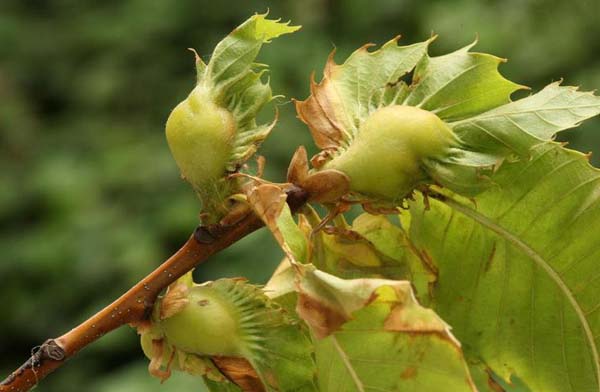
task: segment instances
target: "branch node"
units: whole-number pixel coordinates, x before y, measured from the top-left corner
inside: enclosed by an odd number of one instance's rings
[[[35,374],[37,368],[39,368],[46,360],[61,361],[65,360],[66,356],[65,350],[53,339],[47,339],[42,345],[32,349],[32,354],[26,362],[4,380],[0,382],[0,386],[8,386],[14,382],[16,378],[22,375],[26,371],[30,369]]]
[[[217,239],[214,232],[210,230],[210,227],[199,225],[194,232],[194,238],[198,243],[202,244],[206,244],[206,245],[214,243]]]
[[[291,185],[286,191],[287,197],[287,202],[290,208],[290,210],[294,212],[301,208],[309,199],[309,193],[304,189],[300,187],[295,185]]]

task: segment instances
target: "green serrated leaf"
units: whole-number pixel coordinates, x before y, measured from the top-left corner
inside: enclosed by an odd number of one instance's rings
[[[298,30],[300,26],[289,26],[289,23],[281,23],[277,20],[270,20],[266,19],[267,14],[256,14],[239,26],[217,45],[207,66],[200,65],[204,70],[203,76],[199,79],[198,83],[211,84],[223,95],[234,83],[244,80],[253,68],[261,65],[253,63],[262,45],[281,35],[291,33]]]
[[[447,122],[462,118],[466,118],[510,102],[510,95],[515,91],[523,87],[504,78],[498,71],[498,65],[506,60],[487,54],[468,52],[477,43],[476,42],[447,55],[436,57],[425,56],[415,68],[411,90],[404,103],[431,111]]]
[[[213,98],[232,113],[236,119],[238,128],[233,142],[233,149],[227,165],[228,170],[234,171],[255,152],[262,141],[268,136],[273,124],[258,126],[255,119],[261,108],[272,99],[271,89],[268,83],[262,82],[261,75],[266,71],[266,65],[254,63],[255,59],[264,43],[268,43],[274,38],[297,31],[301,26],[289,26],[289,23],[281,23],[277,20],[266,19],[267,14],[256,14],[239,26],[216,46],[208,65],[204,65],[202,61],[198,61],[198,85],[203,85],[210,90]]]
[[[557,132],[578,126],[581,121],[600,114],[600,97],[596,96],[591,92],[579,92],[576,87],[562,86],[558,83],[552,83],[536,94],[507,104],[470,118],[450,124],[454,131],[469,148],[492,153],[507,152],[514,153],[524,156],[528,155],[530,147],[541,142],[550,140]]]
[[[506,382],[515,377],[533,391],[555,392],[564,391],[600,391],[600,365],[598,352],[600,344],[600,281],[598,271],[598,234],[600,230],[600,172],[589,165],[583,154],[565,149],[554,143],[543,143],[531,149],[531,159],[504,164],[493,178],[496,186],[476,197],[473,203],[448,193],[431,203],[431,209],[425,212],[418,202],[412,204],[410,238],[419,247],[428,251],[439,271],[439,278],[433,288],[431,306],[452,325],[455,333],[463,344],[467,357],[481,361]]]

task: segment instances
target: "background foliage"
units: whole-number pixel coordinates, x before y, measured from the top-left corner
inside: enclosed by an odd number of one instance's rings
[[[0,379],[27,356],[29,348],[72,327],[115,298],[180,246],[197,223],[198,204],[194,193],[180,179],[164,139],[164,123],[172,107],[187,95],[194,83],[193,56],[184,49],[193,46],[202,55],[210,53],[216,42],[252,13],[270,8],[271,14],[304,26],[302,32],[277,40],[265,48],[259,59],[272,66],[271,81],[275,93],[286,93],[287,98],[279,101],[280,122],[261,152],[268,157],[267,179],[282,180],[288,160],[299,143],[315,151],[305,126],[297,121],[289,97],[306,98],[310,70],[321,70],[330,50],[336,45],[339,60],[366,42],[383,43],[397,34],[403,34],[403,44],[423,40],[433,31],[441,36],[432,46],[433,53],[444,53],[465,45],[478,35],[480,42],[476,49],[511,59],[500,69],[510,79],[537,89],[563,76],[568,84],[600,88],[600,3],[596,0],[420,1],[416,0],[342,1],[311,0],[270,2],[262,1],[232,1],[227,3],[201,0],[161,1],[89,1],[57,0],[35,1],[3,0],[0,7],[0,299],[4,302],[0,326]],[[174,391],[197,385],[197,380],[177,375],[162,387],[145,372],[146,363],[133,330],[123,329],[100,340],[39,387],[40,391],[92,391]],[[263,283],[282,255],[268,233],[262,230],[214,258],[197,272],[199,280],[242,275]],[[583,151],[596,150],[595,164],[600,163],[600,132],[566,132],[572,146]],[[600,130],[600,118],[586,122],[585,127]]]

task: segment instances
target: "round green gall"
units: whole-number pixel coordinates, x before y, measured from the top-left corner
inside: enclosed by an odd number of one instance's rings
[[[326,164],[324,168],[339,170],[349,177],[351,190],[367,196],[395,200],[405,197],[417,186],[430,179],[422,166],[423,159],[440,157],[449,153],[450,148],[457,144],[457,139],[449,126],[433,113],[416,107],[401,105],[394,105],[379,109],[371,114],[361,125],[355,138],[346,150]]]
[[[242,342],[240,338],[240,324],[238,318],[238,313],[234,305],[208,285],[196,285],[189,288],[187,295],[188,302],[182,310],[160,322],[164,334],[170,344],[183,351],[200,355],[212,355],[235,356],[241,355]]]
[[[186,99],[176,106],[169,116],[166,126],[166,136],[171,151],[183,175],[198,192],[205,189],[213,182],[224,176],[225,168],[231,154],[232,144],[236,131],[236,122],[234,116],[227,110],[217,105],[210,96],[210,92],[202,85],[198,85],[189,95]]]

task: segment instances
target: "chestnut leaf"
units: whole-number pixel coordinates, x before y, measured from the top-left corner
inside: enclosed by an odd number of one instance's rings
[[[600,171],[590,166],[584,154],[563,148],[558,143],[546,142],[531,148],[530,159],[504,163],[492,178],[497,185],[477,196],[473,202],[447,191],[441,191],[439,200],[431,200],[427,212],[420,202],[410,203],[410,220],[405,223],[407,238],[418,249],[429,254],[438,272],[437,280],[432,287],[429,305],[453,327],[453,331],[464,346],[466,357],[476,366],[486,369],[506,385],[519,383],[534,391],[556,392],[565,391],[600,391],[600,276],[598,272],[598,244],[600,240]],[[479,390],[488,391],[484,380]]]

